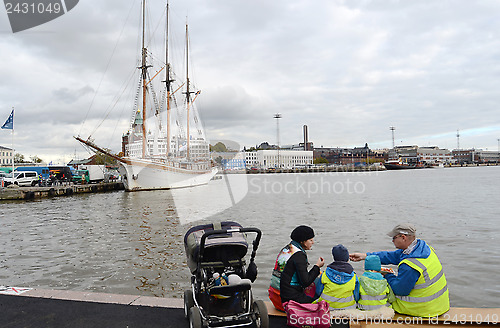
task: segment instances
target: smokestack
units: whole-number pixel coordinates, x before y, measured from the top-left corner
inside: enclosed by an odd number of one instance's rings
[[[307,125],[304,125],[303,127],[304,143],[304,151],[307,151],[308,149],[308,129]]]

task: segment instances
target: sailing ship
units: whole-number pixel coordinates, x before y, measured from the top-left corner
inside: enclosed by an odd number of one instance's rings
[[[86,139],[74,137],[79,141],[94,151],[101,152],[114,158],[120,165],[119,171],[122,176],[124,186],[127,191],[166,189],[190,187],[207,184],[216,173],[217,169],[212,167],[209,152],[209,146],[194,103],[201,91],[195,91],[189,77],[189,42],[188,27],[186,23],[186,62],[185,79],[183,83],[174,84],[175,80],[169,58],[169,5],[167,1],[166,10],[165,65],[151,78],[148,70],[153,66],[148,60],[150,53],[146,45],[145,37],[146,15],[146,0],[142,0],[142,42],[140,70],[140,83],[138,92],[140,104],[133,109],[132,117],[129,130],[122,138],[124,152],[123,156],[114,155],[108,150],[95,144],[90,136]],[[160,71],[165,71],[164,89],[161,104],[157,102],[158,96],[153,92],[152,81],[159,76]],[[178,105],[175,97],[176,93],[182,93],[184,97],[184,105]],[[150,121],[154,122],[155,132],[148,131]],[[162,123],[162,112],[166,112],[166,120]],[[177,118],[172,118],[174,109],[177,113]],[[148,111],[154,114],[148,116]]]

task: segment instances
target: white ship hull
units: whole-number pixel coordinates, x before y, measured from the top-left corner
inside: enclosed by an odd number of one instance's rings
[[[195,170],[178,167],[174,167],[172,163],[168,164],[164,164],[147,160],[134,159],[120,162],[121,166],[119,170],[121,174],[125,189],[129,191],[152,190],[169,189],[191,187],[206,184],[210,181],[217,172],[216,168],[201,170]]]
[[[122,137],[122,150],[125,157],[114,154],[108,149],[97,146],[90,135],[86,140],[79,137],[74,138],[96,151],[107,155],[116,160],[120,165],[119,169],[125,189],[131,191],[184,188],[207,184],[217,171],[211,167],[209,148],[197,109],[194,103],[200,93],[190,82],[187,69],[184,81],[174,79],[168,56],[168,51],[164,51],[166,65],[162,63],[157,56],[153,56],[145,46],[151,42],[145,39],[146,35],[152,36],[153,31],[146,31],[146,1],[142,0],[142,45],[140,49],[141,57],[140,73],[137,77],[140,82],[137,91],[131,118],[129,130]],[[163,67],[151,78],[147,70],[153,67],[153,63],[159,63]],[[180,88],[185,96],[185,101],[177,102],[174,95]],[[186,68],[189,61],[187,44],[189,39],[186,25],[186,46],[185,50],[186,58]],[[168,35],[168,3],[165,19],[166,35]],[[165,77],[162,83],[158,73],[164,68]],[[155,93],[153,86],[163,89],[162,93]],[[168,38],[164,38],[166,49],[168,50]],[[150,107],[154,115],[148,115]],[[157,57],[154,61],[150,57]],[[162,99],[160,104],[157,99]]]

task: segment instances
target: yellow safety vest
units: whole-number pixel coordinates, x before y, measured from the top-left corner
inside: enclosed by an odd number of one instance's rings
[[[359,287],[360,298],[358,301],[358,308],[361,310],[375,310],[380,308],[384,306],[390,306],[390,303],[386,302],[388,301],[387,295],[389,294],[389,290],[388,285],[385,289],[381,294],[373,296],[366,293],[361,283]]]
[[[445,276],[440,262],[432,247],[430,247],[431,253],[428,258],[406,258],[398,264],[406,264],[420,273],[420,276],[415,285],[408,296],[402,296],[396,295],[396,300],[392,305],[394,310],[399,313],[413,316],[430,317],[440,315],[448,311],[450,307],[449,298],[449,293]]]
[[[327,277],[326,273],[323,272],[321,275],[321,283],[325,286],[321,295],[315,302],[316,303],[322,300],[326,301],[329,305],[331,310],[335,310],[352,309],[356,308],[356,302],[353,295],[353,292],[355,288],[356,280],[356,274],[354,274],[350,281],[344,284],[337,284],[333,282]]]

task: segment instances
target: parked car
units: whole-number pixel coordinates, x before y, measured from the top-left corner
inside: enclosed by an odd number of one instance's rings
[[[47,180],[49,177],[49,168],[46,166],[20,166],[15,169],[16,173],[18,170],[19,172],[24,171],[34,171],[38,173],[40,175],[42,175],[43,180]]]
[[[35,171],[23,171],[21,172],[14,172],[14,177],[11,176],[9,177],[4,178],[4,186],[12,184],[20,186],[34,186],[38,184],[39,180],[38,173]]]

